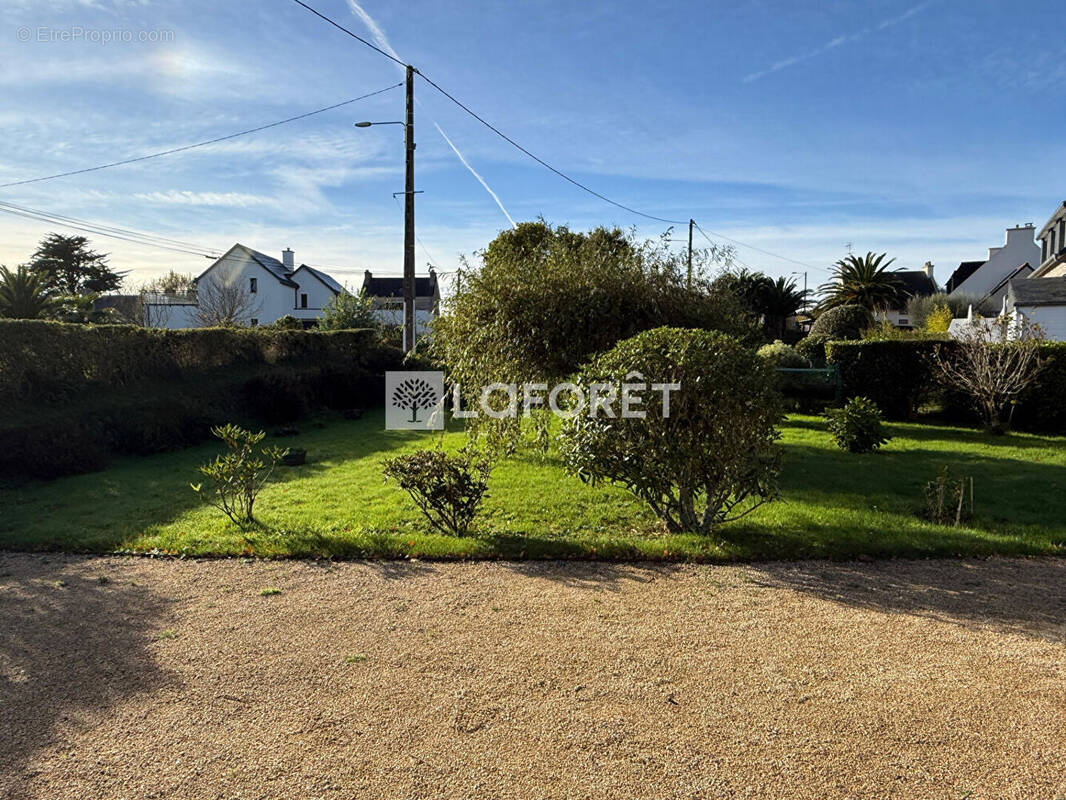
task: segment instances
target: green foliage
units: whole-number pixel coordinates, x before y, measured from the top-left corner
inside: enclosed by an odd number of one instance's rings
[[[644,418],[624,418],[614,404],[615,418],[581,412],[564,422],[560,448],[566,469],[589,483],[606,481],[622,485],[647,504],[672,532],[688,531],[706,534],[715,526],[740,517],[777,495],[776,481],[780,456],[773,443],[779,437],[775,427],[782,418],[780,395],[776,392],[774,367],[734,339],[718,332],[658,328],[624,340],[581,370],[578,382],[586,388],[599,382],[619,386],[630,381],[635,370],[650,384],[676,382],[681,388],[671,393],[668,415],[650,392],[644,396]]]
[[[124,274],[113,271],[107,263],[107,255],[97,253],[89,249],[87,237],[81,236],[67,236],[51,233],[41,242],[31,259],[29,269],[40,277],[44,291],[51,294],[72,295],[103,293],[116,290],[121,286]]]
[[[832,342],[827,349],[828,362],[839,367],[846,397],[864,396],[871,399],[891,419],[904,419],[913,417],[922,403],[930,399],[938,389],[930,359],[939,342],[934,340],[911,339],[855,342]]]
[[[941,469],[936,478],[925,485],[923,492],[924,509],[923,517],[937,524],[957,527],[972,518],[974,512],[973,477],[957,479],[951,477],[949,469],[946,465]],[[969,496],[967,503],[967,489]]]
[[[843,408],[826,410],[826,415],[828,428],[839,448],[854,453],[872,453],[888,442],[890,438],[884,431],[882,416],[880,411],[874,402],[864,397],[855,397],[848,401]]]
[[[384,395],[384,371],[399,368],[403,353],[376,343],[371,331],[282,331],[265,328],[166,330],[129,326],[89,326],[40,321],[0,320],[0,403],[6,411],[0,418],[0,476],[54,476],[99,468],[111,453],[147,454],[189,446],[210,435],[209,427],[238,418],[270,423],[289,421],[318,408],[366,408],[381,405]]]
[[[343,292],[336,295],[325,307],[318,326],[323,330],[334,330],[377,329],[381,326],[373,308],[373,300],[361,291],[357,294]]]
[[[841,305],[824,310],[815,320],[807,337],[800,341],[795,348],[815,366],[825,365],[826,359],[826,346],[830,341],[853,340],[861,338],[864,330],[868,329],[873,323],[873,315],[861,305]]]
[[[873,317],[869,310],[862,306],[853,304],[834,306],[821,313],[814,322],[809,333],[812,337],[823,336],[830,340],[838,341],[843,340],[855,340],[860,338],[864,329],[868,328],[873,322]]]
[[[406,491],[432,526],[444,532],[460,536],[467,532],[486,494],[490,468],[489,463],[469,450],[455,455],[447,453],[440,449],[425,449],[386,460],[382,466],[386,479],[393,478]]]
[[[209,504],[224,512],[235,523],[243,526],[254,522],[254,502],[284,453],[277,447],[261,448],[256,453],[256,448],[265,437],[265,432],[253,433],[232,424],[212,428],[212,433],[226,445],[227,451],[217,456],[211,463],[201,466],[200,470],[211,483],[210,489],[205,489],[203,484],[194,484],[190,487]]]
[[[143,292],[166,294],[186,294],[195,290],[195,278],[194,274],[179,273],[171,269],[167,274],[151,280],[145,283],[142,288]]]
[[[869,251],[864,257],[850,255],[834,264],[831,270],[831,280],[820,287],[820,291],[825,295],[820,306],[825,309],[846,305],[859,305],[870,311],[902,307],[907,297],[905,287],[901,280],[887,269],[895,259],[885,260],[887,253],[876,255]]]
[[[586,359],[641,331],[662,325],[723,330],[742,337],[754,337],[754,326],[736,298],[702,278],[709,260],[724,257],[720,252],[697,252],[693,289],[688,289],[684,260],[669,251],[667,244],[641,243],[617,229],[598,228],[585,234],[541,222],[523,223],[500,234],[481,254],[481,266],[463,271],[455,296],[434,326],[433,350],[438,361],[448,366],[452,379],[464,386],[480,386],[493,382],[558,381],[573,373]]]
[[[810,362],[793,347],[779,340],[775,340],[773,343],[764,345],[758,349],[757,354],[762,358],[769,360],[778,368],[787,368],[804,369],[810,367]]]
[[[983,300],[978,296],[955,293],[948,294],[939,292],[931,295],[916,295],[909,298],[906,304],[906,312],[911,325],[917,328],[925,328],[930,314],[937,309],[947,308],[951,313],[952,319],[965,318],[971,305],[975,313],[988,317],[994,317],[1000,310],[998,305],[992,300]]]
[[[44,317],[52,305],[46,294],[41,275],[30,270],[24,265],[19,265],[14,272],[0,265],[0,317],[15,319],[38,319]]]
[[[955,318],[951,309],[947,305],[935,306],[927,315],[921,329],[927,333],[940,334],[946,334],[949,330],[951,322]]]
[[[272,323],[263,327],[278,330],[304,330],[304,326],[303,321],[291,315],[286,315],[279,318]]]

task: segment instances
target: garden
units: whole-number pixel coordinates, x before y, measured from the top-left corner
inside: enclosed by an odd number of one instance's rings
[[[665,247],[601,229],[585,235],[535,222],[501,234],[482,254],[437,324],[429,348],[406,358],[374,329],[328,331],[210,329],[183,331],[5,321],[0,386],[12,409],[5,419],[0,534],[6,548],[206,556],[459,559],[466,558],[708,561],[1063,554],[1066,550],[1066,457],[1058,407],[1047,399],[1064,380],[1061,349],[1038,341],[1011,346],[859,334],[871,316],[858,302],[825,309],[799,348],[774,340],[798,300],[793,285],[730,271],[710,278],[705,268],[723,254],[700,253],[694,278]],[[675,387],[670,404],[643,407],[637,415],[534,411],[523,418],[449,418],[446,431],[386,431],[382,411],[385,370],[440,368],[454,384],[469,388],[496,382],[623,386],[633,377]],[[839,378],[833,397],[808,393],[789,380],[814,363]],[[947,382],[953,375],[970,378],[978,366],[982,385]]]

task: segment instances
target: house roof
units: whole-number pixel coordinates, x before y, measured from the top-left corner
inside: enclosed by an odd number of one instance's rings
[[[1011,280],[1025,278],[1034,271],[1030,264],[1026,262],[1014,269],[1006,276],[981,299],[984,300],[999,293]]]
[[[923,296],[937,293],[938,288],[934,280],[922,270],[899,270],[891,273],[889,273],[900,279],[908,296]]]
[[[952,274],[949,278],[944,289],[949,293],[955,290],[981,267],[988,262],[984,261],[969,261],[965,262],[961,262],[958,268]]]
[[[367,296],[376,297],[403,297],[403,277],[374,277],[368,270],[364,276],[363,289]],[[416,276],[415,283],[415,297],[434,297],[437,286],[437,280],[435,272],[428,276]]]
[[[1049,306],[1066,305],[1066,277],[1056,277],[1054,278],[1023,278],[1012,280],[1008,286],[1008,295],[1014,306]]]
[[[343,293],[346,291],[342,285],[329,275],[305,264],[302,264],[297,271],[302,270],[306,270],[318,279],[332,291],[337,294]]]
[[[195,280],[198,281],[212,269],[224,260],[232,259],[247,260],[256,263],[268,271],[284,285],[293,288],[297,288],[297,284],[289,279],[291,274],[279,260],[241,244],[237,243],[218,259]]]
[[[1053,226],[1066,215],[1066,200],[1057,207],[1048,221],[1040,230],[1037,234],[1037,239],[1043,239],[1050,231]]]

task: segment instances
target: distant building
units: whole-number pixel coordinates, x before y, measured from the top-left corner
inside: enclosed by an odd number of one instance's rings
[[[1041,249],[1034,241],[1035,227],[1031,224],[1007,229],[1004,247],[989,247],[987,260],[962,262],[949,278],[944,289],[951,294],[969,295],[979,300],[999,305],[1005,295],[1009,281],[1029,275],[1041,260]]]
[[[370,270],[365,270],[362,288],[364,294],[372,300],[374,310],[383,324],[399,327],[403,326],[404,304],[403,278],[390,276],[386,277],[375,277]],[[431,269],[428,276],[415,276],[415,327],[416,335],[423,333],[430,322],[439,315],[441,297],[438,279],[435,271]]]
[[[927,261],[921,270],[900,270],[889,273],[900,280],[904,287],[905,297],[925,296],[937,293],[939,289],[934,278],[934,265]],[[902,307],[884,310],[877,315],[881,318],[886,320],[896,327],[909,329],[912,325],[904,302]]]
[[[200,327],[202,312],[213,302],[210,298],[224,295],[228,304],[240,306],[237,323],[252,326],[270,324],[282,317],[292,316],[303,321],[306,328],[314,326],[328,303],[345,289],[329,275],[306,265],[295,267],[294,252],[287,248],[279,260],[238,243],[233,246],[194,281],[196,291],[180,295],[146,294],[143,299],[146,324],[170,329]]]
[[[1037,237],[1041,244],[1040,251],[1040,264],[1033,274],[1032,278],[1045,278],[1066,276],[1066,201],[1057,208],[1055,212],[1038,234]]]

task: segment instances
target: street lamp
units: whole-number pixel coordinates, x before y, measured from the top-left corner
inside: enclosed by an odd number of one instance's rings
[[[404,311],[403,345],[406,352],[413,352],[415,345],[415,262],[414,153],[415,148],[414,135],[414,67],[406,66],[405,121],[391,121],[377,122],[365,121],[354,123],[355,127],[368,128],[374,125],[398,124],[404,126],[405,160],[405,197],[404,266],[403,273]]]

